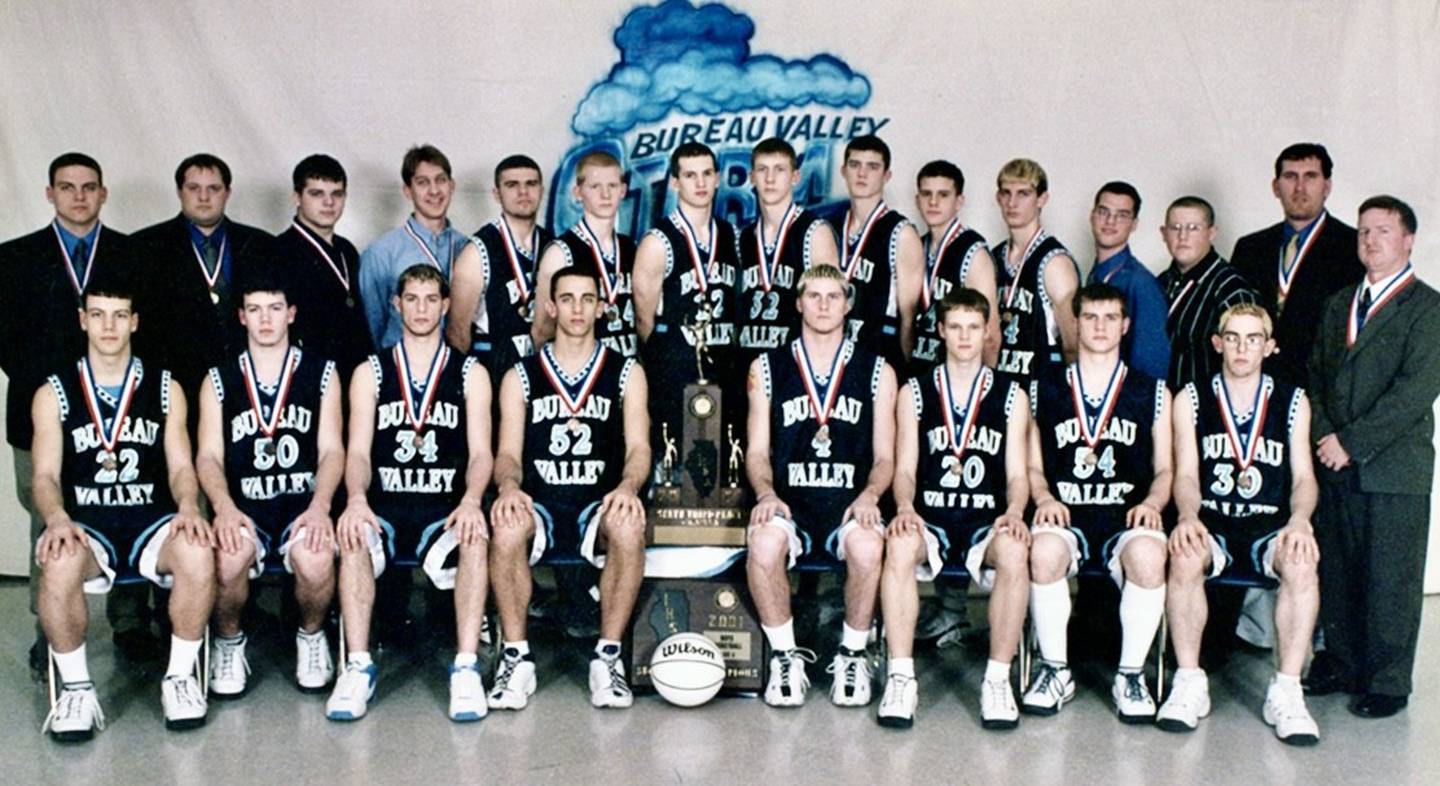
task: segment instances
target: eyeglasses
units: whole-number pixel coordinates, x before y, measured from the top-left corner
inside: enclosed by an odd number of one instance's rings
[[[1187,223],[1185,224],[1173,223],[1168,225],[1164,228],[1170,233],[1176,235],[1187,233],[1198,233],[1208,229],[1210,225],[1195,223]]]
[[[1093,212],[1095,217],[1103,223],[1112,220],[1123,223],[1133,219],[1135,214],[1131,211],[1125,210],[1112,211],[1103,206],[1096,206]]]
[[[1269,337],[1263,334],[1256,333],[1248,334],[1243,336],[1234,332],[1227,331],[1220,336],[1225,345],[1232,347],[1243,345],[1247,349],[1255,349],[1260,347],[1267,341]]]

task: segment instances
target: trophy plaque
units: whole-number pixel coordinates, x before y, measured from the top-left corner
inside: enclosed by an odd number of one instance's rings
[[[629,645],[631,684],[637,689],[654,690],[649,671],[651,658],[659,642],[679,632],[696,632],[707,636],[717,645],[725,661],[726,671],[721,693],[734,694],[755,694],[763,689],[764,668],[768,660],[768,647],[757,618],[748,603],[743,582],[697,579],[646,580],[639,597]]]
[[[703,327],[705,319],[693,328],[700,379],[684,386],[683,407],[678,446],[668,421],[662,423],[663,452],[652,502],[647,508],[647,546],[707,546],[744,547],[748,511],[743,507],[744,493],[739,474],[743,465],[743,454],[731,428],[722,434],[722,396],[720,387],[704,378],[705,361],[710,357]]]

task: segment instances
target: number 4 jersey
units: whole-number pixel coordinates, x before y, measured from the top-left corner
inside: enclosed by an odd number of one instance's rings
[[[211,383],[221,405],[224,445],[224,461],[229,493],[240,509],[275,538],[311,503],[318,464],[318,434],[321,418],[321,402],[328,387],[337,383],[334,363],[290,347],[277,380],[258,380],[249,352],[243,353],[232,363],[210,370]]]

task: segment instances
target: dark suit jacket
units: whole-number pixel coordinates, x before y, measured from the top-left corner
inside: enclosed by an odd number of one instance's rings
[[[1326,300],[1333,293],[1358,283],[1365,272],[1358,258],[1356,230],[1329,214],[1295,275],[1283,312],[1276,321],[1274,334],[1280,351],[1265,361],[1264,370],[1279,379],[1301,387],[1309,387],[1307,365]],[[1259,295],[1259,302],[1274,316],[1277,310],[1278,268],[1284,239],[1283,222],[1241,238],[1236,244],[1230,261],[1247,279]]]
[[[276,257],[289,283],[291,302],[298,307],[292,334],[306,349],[335,362],[347,387],[350,373],[375,350],[359,294],[359,253],[348,239],[335,234],[332,247],[343,255],[352,287],[348,294],[333,271],[318,255],[314,247],[301,237],[301,230],[293,226],[276,236]]]
[[[182,214],[137,232],[131,237],[143,258],[138,308],[142,319],[135,337],[136,353],[163,368],[170,370],[185,392],[193,411],[197,411],[195,395],[207,370],[237,355],[245,349],[245,333],[236,316],[239,303],[232,297],[223,297],[219,305],[213,304],[192,245],[188,222]],[[267,232],[226,219],[226,241],[231,261],[231,282],[237,282],[251,270],[271,264],[274,238]]]
[[[1431,494],[1434,458],[1432,405],[1440,394],[1440,293],[1417,279],[1368,320],[1353,347],[1346,348],[1346,328],[1354,287],[1343,289],[1328,298],[1309,367],[1313,409],[1312,436],[1315,440],[1334,432],[1352,459],[1352,467],[1337,474],[1317,464],[1317,472],[1323,481],[1339,481],[1345,472],[1357,472],[1361,490],[1370,493]]]
[[[47,376],[74,362],[85,351],[86,342],[78,320],[80,299],[66,270],[66,263],[53,226],[48,225],[41,230],[0,245],[0,364],[9,380],[6,403],[7,442],[18,449],[30,450],[34,432],[30,414],[33,395]],[[95,252],[93,275],[110,266],[132,267],[131,242],[128,236],[102,226]]]

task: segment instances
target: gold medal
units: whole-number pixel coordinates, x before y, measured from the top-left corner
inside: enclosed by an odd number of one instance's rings
[[[117,469],[118,463],[116,456],[113,452],[107,452],[103,454],[102,467],[107,471],[113,471]]]
[[[567,422],[567,429],[571,432],[578,432],[581,426],[580,421],[576,418],[572,417]]]
[[[620,314],[618,307],[615,304],[611,303],[606,305],[603,316],[607,322],[615,322],[619,320]]]
[[[424,443],[424,436],[418,432],[412,437],[411,443],[414,448],[418,449],[422,447]]]
[[[209,296],[211,300],[213,305],[218,305],[220,301],[220,296],[218,292],[213,289],[209,291]]]
[[[950,467],[950,473],[954,475],[959,476],[963,474],[963,465],[958,461]]]
[[[1097,465],[1099,461],[1099,454],[1092,448],[1086,455],[1084,459],[1085,462],[1088,466],[1093,467]]]
[[[828,424],[822,424],[817,431],[815,439],[819,444],[826,445],[830,444],[830,436]]]
[[[1248,491],[1253,486],[1253,479],[1247,472],[1239,477],[1238,484],[1240,489]]]
[[[263,454],[269,457],[274,457],[277,453],[277,447],[275,442],[272,440],[263,444],[261,449]]]

